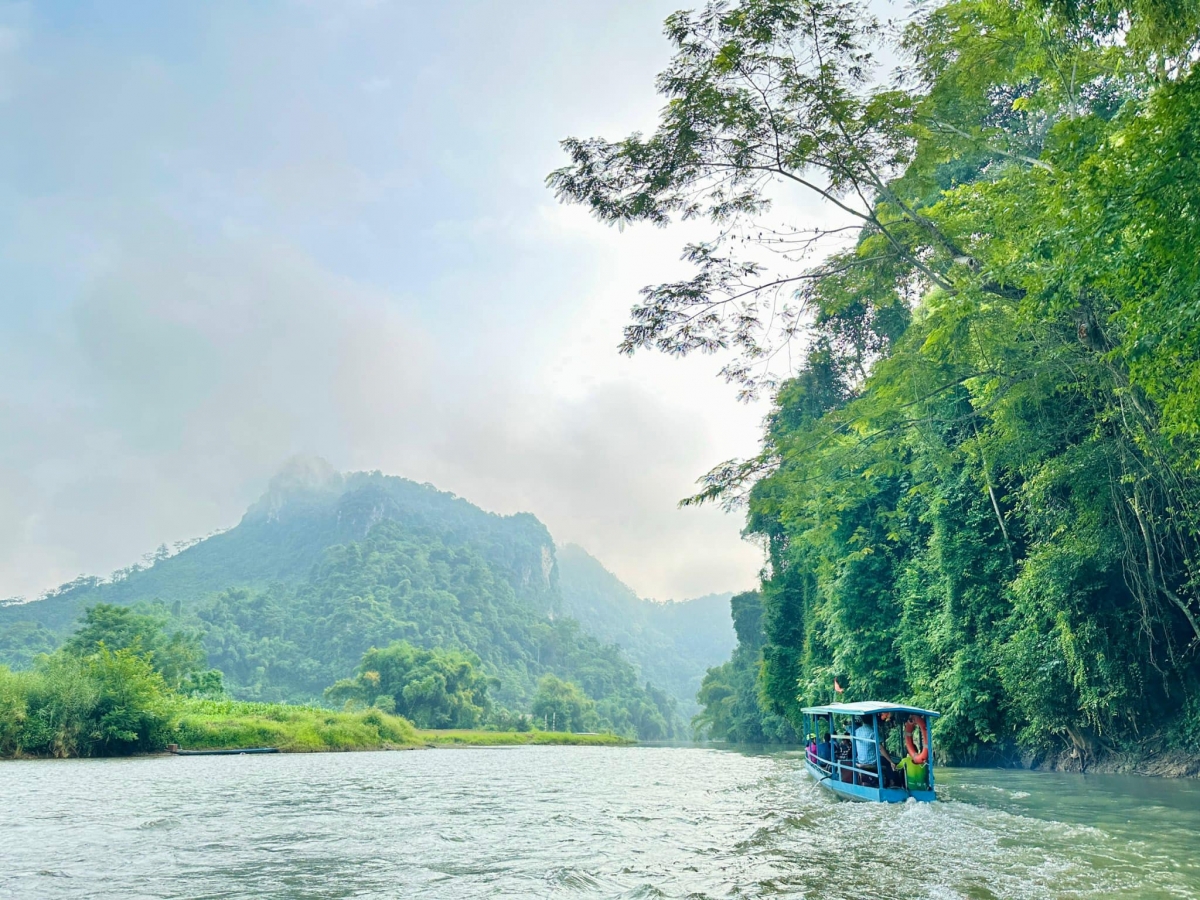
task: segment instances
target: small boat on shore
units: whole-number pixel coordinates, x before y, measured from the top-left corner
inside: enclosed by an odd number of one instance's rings
[[[182,756],[240,755],[251,754],[279,753],[279,748],[273,747],[237,748],[201,750],[189,750],[179,749],[176,745],[172,745],[168,749],[173,755]]]
[[[871,802],[904,802],[910,799],[925,803],[935,800],[933,755],[930,740],[930,725],[937,712],[910,706],[873,701],[807,707],[802,710],[806,743],[806,769],[820,786],[843,798]]]

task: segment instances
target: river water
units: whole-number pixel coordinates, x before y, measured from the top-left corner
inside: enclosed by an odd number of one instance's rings
[[[702,748],[525,747],[381,753],[0,762],[0,898],[30,898],[608,898],[1027,898],[1200,897],[1200,786],[1198,782],[981,770],[939,770],[939,804],[888,807],[840,802],[814,786],[795,753],[754,754]]]

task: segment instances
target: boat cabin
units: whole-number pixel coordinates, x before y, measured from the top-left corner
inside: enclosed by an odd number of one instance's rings
[[[842,797],[856,800],[880,802],[931,801],[935,800],[933,755],[930,742],[931,722],[940,713],[915,707],[874,701],[807,707],[802,710],[806,745],[805,764],[810,775],[823,787]]]

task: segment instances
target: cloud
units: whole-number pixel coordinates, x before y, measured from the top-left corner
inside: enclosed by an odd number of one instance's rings
[[[646,127],[658,106],[650,84],[666,55],[658,24],[674,4],[590,0],[570,10],[539,0],[520,17],[503,5],[209,4],[139,12],[89,6],[50,20],[30,6],[0,53],[0,84],[10,85],[0,169],[0,431],[0,596],[36,592],[83,572],[105,574],[156,547],[233,524],[282,462],[295,453],[324,456],[341,469],[376,469],[434,483],[497,512],[533,511],[560,541],[580,542],[644,595],[677,597],[749,586],[762,559],[740,538],[738,517],[675,507],[713,463],[754,451],[763,409],[737,406],[711,361],[615,354],[628,306],[642,284],[670,276],[686,232],[615,232],[552,200],[542,184],[562,136]]]
[[[390,413],[413,406],[415,418],[426,414],[426,338],[379,293],[322,270],[294,249],[255,241],[201,241],[168,225],[136,235],[136,254],[119,254],[71,308],[69,333],[40,364],[53,370],[53,385],[4,408],[5,431],[25,438],[8,446],[0,476],[0,508],[9,528],[0,544],[0,580],[6,593],[35,590],[79,572],[113,569],[154,546],[232,524],[280,462],[292,453],[317,451],[344,457],[338,417],[356,414],[338,383],[364,365],[364,336],[387,350],[387,366],[375,366],[375,383],[359,375],[359,394],[385,393]],[[58,563],[45,569],[47,555]]]
[[[674,504],[713,461],[714,421],[629,373],[622,378],[548,380],[542,367],[523,371],[494,348],[467,367],[403,312],[401,299],[322,270],[296,249],[246,238],[202,240],[164,222],[126,236],[137,252],[115,254],[73,307],[53,395],[85,398],[68,416],[40,404],[22,407],[23,421],[9,420],[26,443],[9,449],[0,488],[6,530],[0,572],[6,594],[35,591],[84,571],[105,573],[158,546],[232,524],[282,460],[295,453],[321,454],[343,468],[378,469],[433,483],[498,512],[532,511],[546,521],[556,539],[584,544],[645,594],[681,596],[744,586],[760,560],[755,549],[737,540],[738,521],[715,511],[678,511]]]

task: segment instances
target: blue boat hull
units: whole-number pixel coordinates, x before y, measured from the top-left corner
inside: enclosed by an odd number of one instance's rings
[[[838,781],[806,759],[805,765],[809,774],[820,786],[845,799],[867,802],[902,803],[911,798],[919,802],[932,802],[937,798],[934,790],[908,791],[904,789],[871,787]]]

